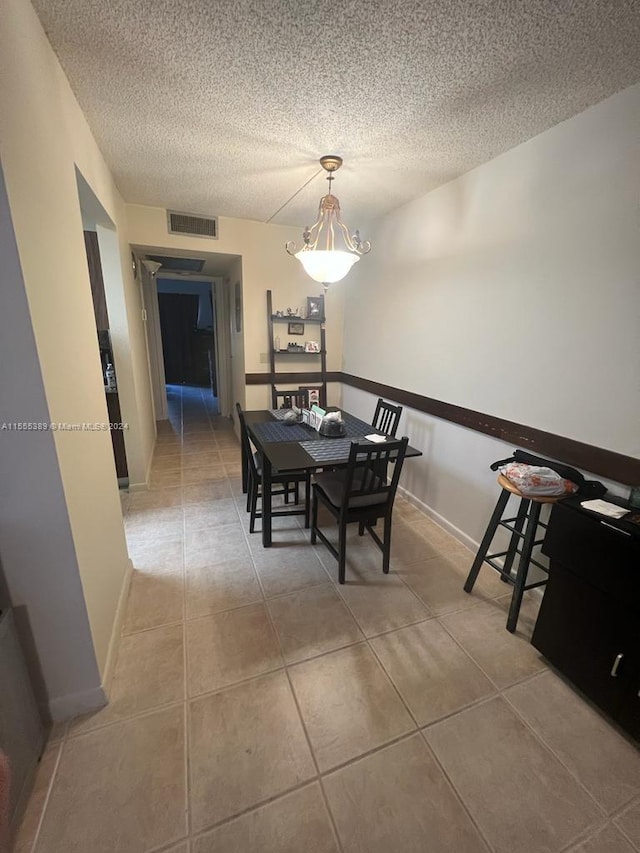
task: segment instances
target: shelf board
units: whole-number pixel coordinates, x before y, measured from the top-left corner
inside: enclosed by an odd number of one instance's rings
[[[321,355],[326,353],[326,351],[309,352],[301,351],[278,350],[274,350],[274,355],[293,355],[297,356],[312,355]]]
[[[325,322],[325,318],[311,317],[307,317],[307,318],[295,316],[281,316],[271,315],[272,322],[290,322],[313,323],[321,323]]]

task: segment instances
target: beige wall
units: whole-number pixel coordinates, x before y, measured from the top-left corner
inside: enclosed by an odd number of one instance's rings
[[[266,357],[268,350],[266,307],[266,290],[272,289],[274,306],[306,307],[306,297],[322,294],[322,286],[307,277],[299,262],[288,255],[284,248],[286,241],[300,240],[301,229],[223,217],[219,219],[219,240],[209,240],[168,234],[165,209],[127,204],[128,238],[136,246],[192,251],[196,255],[214,252],[241,256],[241,278],[243,293],[243,335],[244,373],[268,373],[269,367]],[[328,370],[342,370],[344,282],[331,287],[326,299]],[[270,391],[268,386],[251,386],[246,389],[246,407],[259,408],[269,405]],[[286,365],[287,370],[304,371],[309,369],[309,360],[289,359]],[[229,276],[231,313],[234,309],[233,285],[240,275],[237,268]],[[340,388],[331,386],[330,401],[339,404]],[[236,360],[236,395],[241,370]]]
[[[141,358],[141,323],[128,266],[129,254],[123,229],[124,206],[98,148],[31,5],[25,0],[6,0],[0,7],[0,152],[30,318],[49,419],[54,422],[81,423],[108,421],[96,336],[75,170],[79,169],[117,230],[116,238],[122,254],[120,270],[111,268],[108,279],[120,282],[122,311],[116,310],[117,295],[108,294],[109,308],[114,310],[114,338],[127,334],[131,355],[127,366],[121,358],[119,377],[125,419],[133,425],[127,446],[135,476],[145,471],[152,446],[154,424],[149,418],[146,364]],[[59,530],[59,536],[70,538],[66,565],[42,566],[40,597],[50,584],[53,602],[58,600],[58,589],[80,577],[87,612],[58,610],[46,624],[32,626],[42,659],[49,700],[57,716],[78,711],[84,703],[95,702],[108,667],[114,632],[130,566],[126,549],[109,431],[58,432],[49,435],[51,460],[55,459],[55,471],[31,470],[32,461],[25,456],[21,473],[34,490],[50,493],[51,500],[65,505],[66,532]],[[60,667],[74,668],[74,660],[61,657],[55,668],[51,651],[68,636],[92,649],[95,667],[79,663],[73,678],[61,677]],[[28,504],[20,521],[25,553],[28,542],[51,535],[39,517],[28,512]],[[29,609],[33,589],[21,587],[19,603]],[[21,560],[19,543],[14,541],[11,563]],[[83,634],[82,623],[88,618],[90,634]],[[21,420],[23,411],[15,411],[9,417]],[[66,693],[72,681],[75,694]]]
[[[640,349],[638,332],[640,317],[640,218],[637,194],[640,183],[640,84],[626,90],[380,220],[371,236],[373,250],[350,274],[345,319],[345,368],[347,372],[630,455],[640,456]],[[496,494],[495,475],[488,471],[489,463],[510,453],[513,447],[420,413],[406,411],[402,427],[426,455],[420,460],[408,460],[403,482],[430,510],[476,541],[480,537]],[[345,388],[345,407],[367,413],[375,403],[370,396]]]

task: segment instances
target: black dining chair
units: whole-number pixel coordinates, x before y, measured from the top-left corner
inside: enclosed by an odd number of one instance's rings
[[[361,537],[366,529],[383,554],[383,573],[389,573],[392,512],[397,487],[408,443],[408,437],[374,445],[368,441],[352,442],[346,469],[317,474],[312,485],[312,506],[311,541],[314,545],[318,536],[338,561],[339,581],[341,585],[345,582],[347,524],[358,523]],[[321,502],[337,521],[339,541],[337,549],[318,527],[318,509]],[[384,519],[382,539],[373,528],[379,519]],[[385,474],[389,462],[394,463],[393,475],[389,483]]]
[[[298,408],[308,408],[308,392],[304,390],[279,390],[274,386],[272,386],[272,409],[283,408],[290,408],[295,405]]]
[[[304,471],[272,476],[271,496],[284,495],[285,504],[289,504],[290,496],[294,497],[296,508],[272,510],[272,516],[305,515],[305,528],[309,528],[310,520],[310,474]],[[262,461],[260,453],[253,449],[247,430],[244,414],[239,403],[236,403],[236,411],[238,415],[243,453],[247,466],[247,499],[246,508],[250,515],[250,533],[255,532],[255,520],[262,517],[262,513],[257,507],[258,501],[262,496]],[[305,486],[305,499],[304,508],[298,508],[300,498],[299,487],[303,482]]]
[[[385,401],[379,397],[372,422],[372,426],[378,431],[386,434],[395,437],[403,407],[394,405]]]

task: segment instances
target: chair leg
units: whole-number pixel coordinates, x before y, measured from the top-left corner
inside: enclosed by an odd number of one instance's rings
[[[300,483],[297,479],[295,482],[294,489],[295,504],[298,505],[299,503],[299,487]]]
[[[465,592],[471,592],[494,536],[499,522],[501,520],[504,509],[508,501],[510,494],[507,490],[502,489],[485,533],[463,588]]]
[[[305,529],[308,529],[310,525],[310,496],[311,486],[310,475],[307,475],[305,482]]]
[[[383,540],[383,573],[388,574],[390,566],[390,556],[391,534],[391,524],[392,520],[390,516],[384,519]]]
[[[365,532],[365,528],[366,524],[365,521],[361,521],[360,523],[359,521],[358,534],[359,536],[363,536]]]
[[[318,519],[318,502],[316,492],[312,490],[311,501],[311,509],[312,515],[311,528],[311,532],[310,536],[311,540],[311,544],[316,544],[317,517]]]
[[[514,633],[516,628],[523,596],[524,588],[527,579],[529,563],[533,548],[542,504],[533,501],[531,506],[519,563],[517,568],[513,594],[510,605],[506,628],[509,632]]]
[[[251,482],[250,495],[250,533],[254,533],[257,508],[258,490],[258,485],[252,478]]]
[[[254,486],[253,481],[253,477],[251,473],[249,473],[247,481],[247,488],[246,511],[250,513],[251,503],[251,496]]]
[[[338,552],[339,556],[338,561],[339,584],[344,584],[346,575],[346,524],[339,522],[339,539]]]

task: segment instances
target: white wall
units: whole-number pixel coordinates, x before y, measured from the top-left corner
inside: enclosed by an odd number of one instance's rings
[[[243,292],[243,368],[237,358],[234,367],[236,378],[234,393],[239,394],[240,373],[265,373],[269,371],[266,305],[266,290],[272,289],[274,306],[306,306],[306,297],[322,294],[322,286],[311,280],[304,272],[299,262],[288,255],[284,248],[286,241],[301,239],[301,229],[223,217],[219,217],[219,240],[208,240],[167,233],[166,213],[163,209],[127,204],[128,236],[131,244],[151,250],[159,247],[169,252],[173,249],[191,251],[195,257],[212,252],[241,256],[241,280]],[[344,282],[331,287],[325,301],[328,370],[340,370],[342,363],[342,346],[344,298]],[[261,408],[270,405],[270,387],[266,386],[248,386],[245,400],[247,408]],[[309,360],[292,358],[286,362],[286,371],[305,371],[309,369]],[[238,277],[233,275],[229,274],[232,316],[235,310],[233,288]],[[339,388],[330,386],[330,402],[339,402]]]
[[[154,439],[144,346],[138,294],[131,279],[128,244],[124,235],[124,204],[31,5],[25,0],[5,0],[0,7],[0,153],[32,330],[30,356],[38,362],[49,421],[71,423],[108,422],[82,228],[76,169],[81,173],[117,230],[112,233],[120,248],[120,269],[107,272],[110,281],[120,278],[120,296],[107,293],[115,349],[127,335],[130,352],[127,369],[120,358],[120,391],[124,419],[133,424],[126,448],[139,470],[145,470]],[[109,431],[73,431],[41,436],[40,453],[20,453],[18,479],[12,486],[25,498],[13,507],[11,547],[2,557],[13,598],[29,612],[52,713],[58,717],[77,712],[85,705],[98,703],[112,659],[130,566],[127,553]],[[30,582],[10,583],[35,559],[41,560]],[[81,584],[87,609],[78,607],[72,596],[60,600],[76,584]],[[27,420],[32,411],[16,399],[16,410],[6,413],[11,420]],[[77,654],[52,659],[59,644],[77,646]],[[21,365],[12,359],[8,362],[9,382],[21,375]],[[46,620],[37,604],[43,596],[51,601]],[[21,309],[14,303],[9,308],[19,322]]]
[[[640,181],[640,87],[634,86],[382,219],[371,236],[374,250],[349,274],[345,318],[344,371],[632,456],[640,456],[640,254],[638,192]],[[418,498],[460,530],[477,540],[483,529],[497,487],[487,465],[514,448],[480,434],[415,412],[407,412],[403,424],[412,442],[425,451],[424,459],[408,461],[404,482]],[[345,388],[345,408],[367,412],[375,402],[370,396]]]

